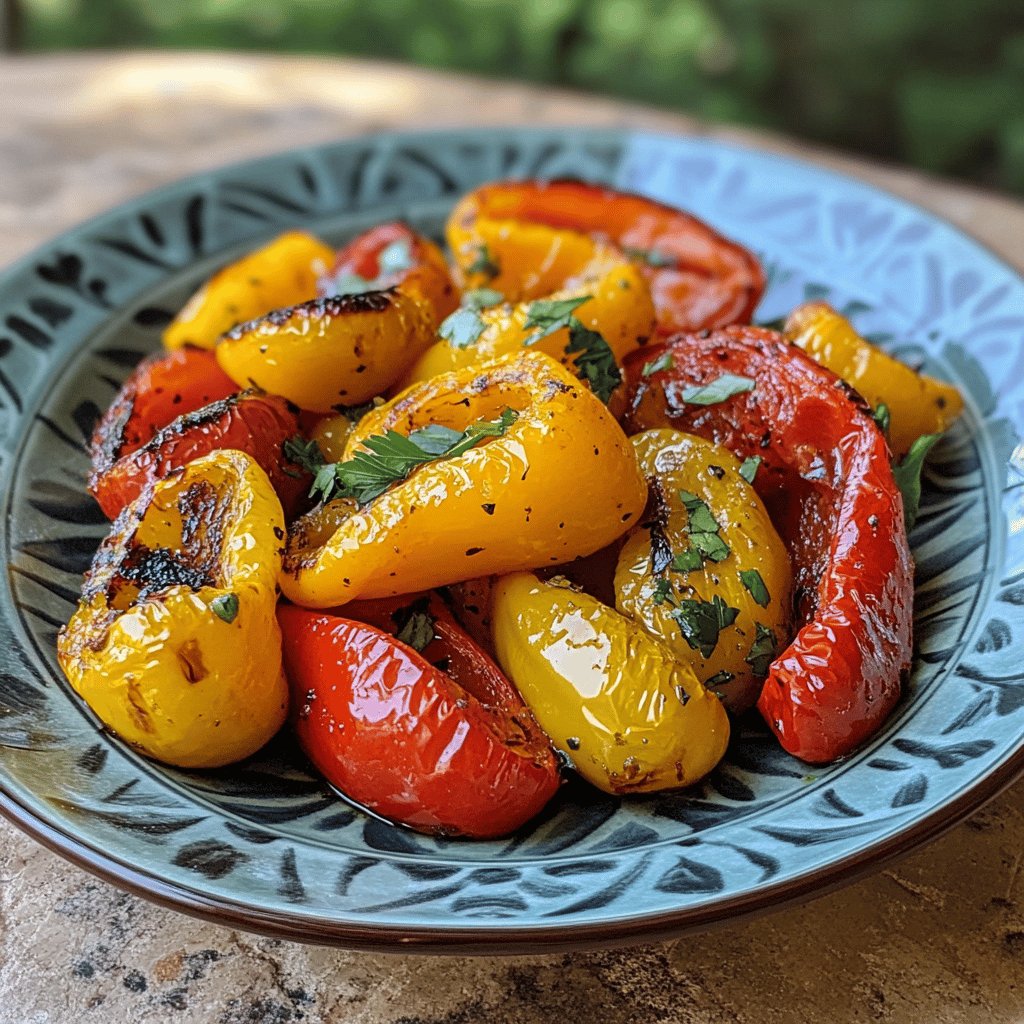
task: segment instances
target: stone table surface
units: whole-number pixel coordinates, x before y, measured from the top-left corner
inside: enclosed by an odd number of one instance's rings
[[[532,1024],[570,1018],[612,1024],[733,1024],[891,1022],[895,1024],[1010,1024],[1024,1019],[1024,784],[1019,784],[945,837],[876,875],[811,903],[679,941],[615,951],[514,959],[426,958],[351,953],[266,939],[193,920],[127,895],[65,863],[5,824],[0,824],[0,1024],[152,1022],[411,1024]],[[91,55],[0,58],[0,266],[87,216],[170,180],[229,161],[372,130],[450,125],[536,123],[640,126],[684,134],[705,134],[803,156],[909,197],[964,228],[1020,267],[1024,265],[1024,206],[1009,199],[898,169],[837,156],[763,134],[708,126],[683,117],[594,98],[359,61],[210,54]]]

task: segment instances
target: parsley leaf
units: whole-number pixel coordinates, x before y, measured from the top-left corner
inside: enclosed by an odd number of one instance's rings
[[[463,306],[457,309],[443,320],[438,329],[439,336],[446,341],[454,348],[466,348],[476,343],[484,332],[485,326],[484,322],[476,309]]]
[[[748,654],[744,660],[749,664],[754,675],[759,676],[766,676],[770,665],[777,653],[777,640],[772,630],[757,621],[755,638]]]
[[[324,458],[318,444],[315,440],[306,440],[300,435],[296,435],[285,440],[282,446],[282,453],[286,459],[315,476],[325,463]]]
[[[761,456],[752,456],[745,458],[739,469],[739,475],[749,483],[753,484],[758,470],[763,460]]]
[[[490,280],[500,275],[500,266],[492,256],[486,243],[479,245],[475,259],[466,267],[467,273],[484,275]]]
[[[427,601],[422,599],[405,608],[398,609],[391,615],[398,629],[394,637],[419,652],[424,651],[435,638],[435,621],[427,610]]]
[[[401,238],[388,244],[378,255],[378,275],[382,277],[398,274],[412,269],[415,265],[409,239]]]
[[[770,596],[767,588],[758,570],[741,570],[739,574],[741,581],[753,599],[759,606],[766,608],[770,602]]]
[[[504,297],[502,293],[494,289],[488,288],[478,288],[465,291],[461,297],[461,305],[471,309],[478,310],[504,303]]]
[[[678,494],[688,514],[687,530],[693,547],[706,559],[716,562],[722,562],[730,553],[730,549],[719,535],[719,526],[706,503],[696,495],[686,490],[680,490]]]
[[[655,373],[673,368],[674,364],[673,355],[669,350],[654,359],[644,363],[641,372],[642,378],[647,378]]]
[[[380,397],[376,397],[367,403],[346,406],[341,404],[333,406],[334,411],[344,416],[354,423],[358,422],[366,414],[384,403],[384,399]]]
[[[903,499],[905,524],[908,532],[913,528],[918,514],[921,494],[921,473],[928,453],[941,436],[940,434],[926,434],[917,438],[902,461],[892,468],[894,479],[901,492]]]
[[[565,349],[566,354],[579,353],[574,360],[574,365],[579,376],[588,383],[592,391],[603,403],[607,404],[611,396],[622,380],[621,372],[610,347],[602,335],[592,330],[573,318],[570,324],[570,339]]]
[[[654,268],[676,267],[679,261],[674,257],[657,249],[652,249],[624,246],[623,253],[630,258],[641,261]]]
[[[460,432],[435,424],[430,424],[405,436],[393,430],[366,438],[362,443],[363,448],[346,461],[325,466],[320,469],[315,480],[313,494],[319,493],[323,502],[341,497],[353,498],[361,505],[365,505],[408,476],[417,466],[439,459],[454,458],[470,450],[483,438],[503,435],[519,416],[513,409],[505,409],[497,421],[479,421]]]
[[[887,437],[890,429],[890,411],[887,403],[881,402],[872,414],[872,418],[882,433]]]
[[[701,599],[682,599],[671,615],[676,621],[684,638],[691,649],[698,650],[704,659],[710,657],[716,648],[721,630],[732,625],[739,613],[737,609],[730,606],[716,593],[710,603]]]
[[[736,677],[733,673],[726,670],[722,670],[705,680],[704,685],[706,689],[712,689],[718,686],[725,685],[732,681]]]
[[[720,403],[736,395],[753,391],[756,382],[751,378],[727,373],[704,385],[688,387],[682,391],[681,398],[685,403],[705,406]]]
[[[531,303],[527,311],[527,318],[523,328],[540,327],[539,331],[530,336],[524,344],[531,345],[560,329],[570,327],[574,312],[578,307],[591,299],[590,294],[566,299],[537,300]]]
[[[682,552],[675,555],[670,563],[673,570],[679,572],[684,572],[695,571],[701,569],[703,565],[703,557],[698,549],[691,547]]]
[[[229,624],[233,622],[237,616],[239,609],[239,600],[236,594],[232,593],[227,593],[216,596],[211,602],[209,606],[216,615],[225,622]]]
[[[652,596],[653,603],[659,605],[668,602],[674,605],[675,601],[672,595],[672,585],[670,580],[664,577],[657,580],[655,586]]]

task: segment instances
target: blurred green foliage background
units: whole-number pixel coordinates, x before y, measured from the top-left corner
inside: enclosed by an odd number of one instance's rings
[[[370,55],[596,91],[686,111],[706,118],[768,127],[821,142],[1024,193],[1024,0],[649,0],[22,0],[22,48],[199,47]]]

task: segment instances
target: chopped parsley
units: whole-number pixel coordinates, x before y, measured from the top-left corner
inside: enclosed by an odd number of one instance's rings
[[[763,460],[761,456],[752,456],[745,458],[739,469],[739,475],[749,483],[753,484],[758,470]]]
[[[500,266],[492,256],[487,245],[484,243],[479,246],[475,258],[466,268],[468,274],[480,274],[491,280],[500,274]]]
[[[282,446],[282,453],[287,460],[312,474],[316,475],[326,462],[316,440],[306,440],[298,434],[285,440]]]
[[[732,625],[739,613],[738,609],[729,606],[719,595],[715,594],[710,602],[699,599],[682,599],[671,614],[678,624],[682,635],[691,649],[698,650],[704,659],[710,657],[716,648],[721,630]]]
[[[747,655],[744,660],[750,665],[754,676],[766,676],[770,665],[777,653],[777,641],[773,631],[757,621],[755,638]]]
[[[881,432],[888,437],[890,426],[890,411],[887,403],[881,402],[873,412],[871,416]]]
[[[686,572],[699,570],[703,565],[703,558],[700,551],[695,548],[691,547],[680,553],[674,555],[671,563],[671,567],[674,571],[681,572]]]
[[[539,328],[525,340],[524,345],[532,345],[563,327],[569,330],[569,340],[565,348],[566,355],[575,355],[574,365],[578,375],[589,384],[592,391],[605,404],[623,379],[612,350],[601,334],[589,328],[574,316],[575,310],[590,299],[589,294],[565,299],[533,301],[528,308],[524,329]]]
[[[767,588],[760,574],[755,568],[751,570],[741,570],[739,574],[741,581],[753,599],[759,606],[766,608],[770,602],[770,596]]]
[[[705,688],[712,689],[727,684],[735,679],[735,674],[726,670],[722,670],[708,678],[704,683]]]
[[[484,332],[486,326],[477,309],[463,306],[456,310],[443,320],[438,329],[439,336],[446,341],[454,348],[466,348],[476,343]]]
[[[324,502],[339,498],[354,498],[359,505],[365,505],[408,476],[418,466],[440,459],[454,458],[467,452],[484,438],[502,436],[519,416],[513,409],[505,409],[497,421],[479,421],[460,432],[437,424],[429,424],[405,436],[393,430],[366,438],[362,443],[363,449],[344,462],[325,465],[317,447],[320,464],[315,466],[316,456],[312,456],[307,467],[316,474],[311,493]],[[286,443],[286,455],[296,461],[295,455],[303,456],[309,452],[308,443],[293,439]]]
[[[623,246],[623,253],[630,258],[641,261],[654,268],[661,268],[674,267],[678,265],[678,260],[674,257],[655,248],[648,249],[637,247]]]
[[[669,351],[666,351],[654,359],[644,363],[641,372],[642,377],[646,378],[656,373],[673,368],[674,364],[673,354]]]
[[[921,493],[921,473],[928,453],[941,436],[940,434],[925,434],[915,440],[903,460],[892,468],[893,476],[902,495],[906,528],[908,532],[913,528],[918,515]]]
[[[239,600],[236,594],[232,593],[220,594],[212,600],[209,607],[220,619],[229,624],[233,622],[237,616],[239,609]]]
[[[688,522],[687,529],[692,546],[706,559],[716,562],[721,562],[730,555],[730,550],[719,534],[719,526],[706,503],[692,492],[681,490],[677,493],[688,514]]]
[[[668,578],[662,577],[657,580],[655,586],[652,596],[653,604],[660,605],[666,603],[666,601],[674,605],[675,603],[672,593],[672,586],[671,582]]]
[[[753,391],[756,382],[751,378],[727,373],[704,385],[688,387],[682,391],[681,398],[685,403],[706,406],[720,403],[736,395]]]
[[[498,305],[504,302],[504,297],[501,292],[491,288],[478,288],[465,291],[461,297],[461,305],[471,309],[478,310]]]
[[[358,422],[366,414],[384,403],[384,399],[378,396],[366,403],[355,405],[334,405],[333,410],[344,416],[354,423]]]
[[[355,273],[341,273],[320,282],[321,288],[335,295],[354,295],[380,290],[387,287],[388,279],[411,269],[415,266],[410,241],[406,239],[397,239],[383,248],[378,255],[378,277],[369,279]]]
[[[392,619],[399,628],[395,634],[396,639],[421,653],[435,638],[435,621],[428,611],[426,599],[421,599],[407,607],[396,610],[392,615]]]

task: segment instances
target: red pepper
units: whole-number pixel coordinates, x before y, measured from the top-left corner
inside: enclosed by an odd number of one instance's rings
[[[574,181],[528,181],[486,184],[464,199],[456,212],[459,217],[532,222],[606,238],[630,255],[640,260],[654,299],[658,332],[663,335],[748,322],[765,288],[764,275],[756,256],[691,215],[642,196]]]
[[[884,722],[900,696],[902,678],[911,665],[913,567],[904,523],[902,499],[891,470],[889,448],[862,400],[837,377],[771,331],[749,327],[732,327],[703,335],[678,336],[627,361],[631,393],[631,425],[637,429],[669,425],[719,442],[742,458],[756,456],[764,460],[753,481],[788,546],[793,561],[798,632],[791,644],[771,663],[758,708],[787,751],[811,763],[825,763],[853,751]],[[687,388],[713,382],[726,373],[754,379],[754,389],[709,405],[689,404]],[[642,367],[671,355],[671,366],[645,376]]]
[[[409,598],[386,602],[367,602],[346,606],[345,613],[372,619],[375,625],[287,604],[279,606],[285,669],[292,689],[296,732],[303,749],[329,782],[354,801],[380,815],[428,833],[486,838],[509,834],[535,816],[554,795],[560,783],[557,758],[517,692],[492,661],[455,622],[436,597],[429,603],[435,637],[421,653],[390,635],[399,628],[389,611]]]
[[[309,487],[309,474],[292,476],[286,470],[298,471],[282,455],[283,442],[298,432],[297,418],[281,397],[244,392],[221,399],[178,418],[155,433],[145,444],[122,456],[107,468],[90,474],[89,488],[105,514],[112,519],[150,484],[199,457],[219,449],[236,449],[250,455],[268,475],[287,513],[297,512]]]
[[[330,277],[320,284],[320,294],[326,297],[334,294],[333,285],[338,284],[343,287],[347,278],[357,277],[379,289],[401,285],[405,291],[412,291],[427,301],[434,310],[435,323],[439,323],[460,304],[458,292],[450,277],[443,253],[436,245],[401,222],[391,222],[379,225],[359,235],[338,252]],[[398,270],[381,264],[382,254],[390,247],[397,247],[405,265]]]
[[[167,354],[144,359],[125,382],[93,432],[90,447],[93,472],[103,474],[119,459],[145,444],[161,429],[180,416],[236,393],[239,387],[220,368],[213,352],[185,347]]]

